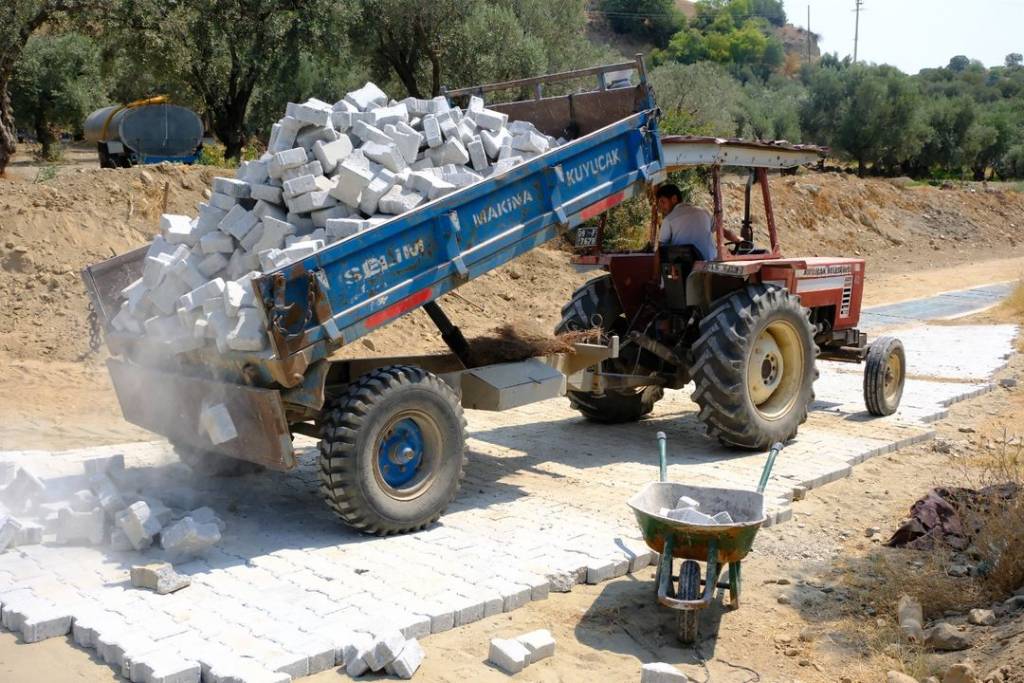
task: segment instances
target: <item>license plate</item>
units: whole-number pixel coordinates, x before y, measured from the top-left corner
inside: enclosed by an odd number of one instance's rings
[[[596,247],[598,238],[598,228],[594,227],[585,227],[577,229],[576,246],[583,248]]]

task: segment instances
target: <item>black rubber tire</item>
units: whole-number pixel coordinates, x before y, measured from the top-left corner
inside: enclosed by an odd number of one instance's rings
[[[682,563],[680,570],[677,594],[677,600],[696,600],[700,598],[700,579],[701,571],[699,562],[692,560],[687,560]],[[678,640],[685,644],[692,644],[698,640],[700,609],[680,610],[678,617]]]
[[[189,467],[194,473],[212,477],[235,477],[262,472],[265,468],[261,465],[247,461],[228,457],[218,453],[201,451],[182,444],[173,444],[174,449],[181,461]]]
[[[700,406],[699,419],[705,424],[708,435],[725,445],[765,451],[775,443],[788,441],[796,435],[800,424],[806,421],[808,410],[814,398],[813,385],[818,376],[815,361],[818,352],[807,310],[801,307],[798,297],[777,286],[753,285],[724,297],[700,323],[700,335],[693,348],[694,362],[691,372],[696,388],[691,398]],[[748,387],[747,367],[756,342],[767,327],[780,323],[791,329],[801,352],[802,364],[792,381],[797,381],[791,405],[778,415],[768,419],[755,405]]]
[[[865,365],[863,389],[865,404],[869,413],[875,416],[885,416],[893,414],[898,408],[902,397],[906,376],[906,360],[904,347],[899,339],[887,336],[878,338],[869,347]],[[889,361],[894,355],[899,361],[899,377],[895,378],[897,386],[887,394],[886,385],[889,372]]]
[[[562,320],[556,327],[556,334],[599,327],[607,334],[617,334],[616,326],[625,324],[621,304],[615,291],[611,275],[603,275],[589,281],[575,291],[570,301],[562,309]],[[568,391],[567,396],[572,407],[590,421],[607,424],[614,424],[638,421],[652,411],[655,403],[663,397],[663,388],[656,386],[638,389],[610,390],[601,395],[584,392]]]
[[[321,490],[327,503],[346,524],[365,533],[387,535],[420,530],[437,520],[456,495],[463,479],[466,459],[466,423],[460,402],[454,391],[440,378],[417,367],[396,365],[378,369],[361,377],[340,396],[329,399],[321,416],[320,465]],[[438,443],[433,454],[432,480],[411,499],[402,500],[388,492],[378,479],[377,441],[394,417],[410,409],[431,423]]]

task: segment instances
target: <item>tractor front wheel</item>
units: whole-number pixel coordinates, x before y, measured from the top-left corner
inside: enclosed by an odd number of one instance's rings
[[[695,361],[691,372],[696,386],[692,399],[700,406],[700,417],[709,435],[728,445],[761,450],[793,438],[804,421],[813,398],[813,383],[817,377],[814,331],[798,297],[780,287],[757,285],[733,293],[722,300],[700,323],[700,335],[693,348]]]
[[[386,535],[419,530],[436,521],[457,493],[464,475],[466,437],[466,423],[458,397],[442,379],[417,367],[396,365],[382,368],[365,375],[348,387],[345,393],[329,400],[321,418],[320,465],[321,489],[328,504],[346,524],[361,531],[378,535]]]
[[[892,337],[880,337],[870,345],[866,360],[863,389],[866,407],[871,415],[878,416],[892,415],[897,409],[901,400],[906,377],[906,360],[903,344],[899,339]]]

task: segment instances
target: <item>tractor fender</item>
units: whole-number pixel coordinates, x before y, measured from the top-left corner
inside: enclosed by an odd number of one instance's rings
[[[716,300],[729,293],[746,285],[750,280],[750,274],[724,274],[703,270],[691,272],[687,277],[686,286],[686,299],[687,305],[698,306],[705,312],[709,311]]]

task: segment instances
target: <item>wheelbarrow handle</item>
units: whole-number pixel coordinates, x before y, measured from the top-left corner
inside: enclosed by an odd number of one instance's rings
[[[659,466],[660,482],[667,482],[667,456],[666,452],[667,448],[667,437],[665,433],[660,431],[655,435],[658,441],[659,453]]]
[[[782,443],[778,442],[771,447],[768,457],[761,474],[760,480],[757,487],[757,492],[763,495],[772,469],[779,453],[784,447]]]

